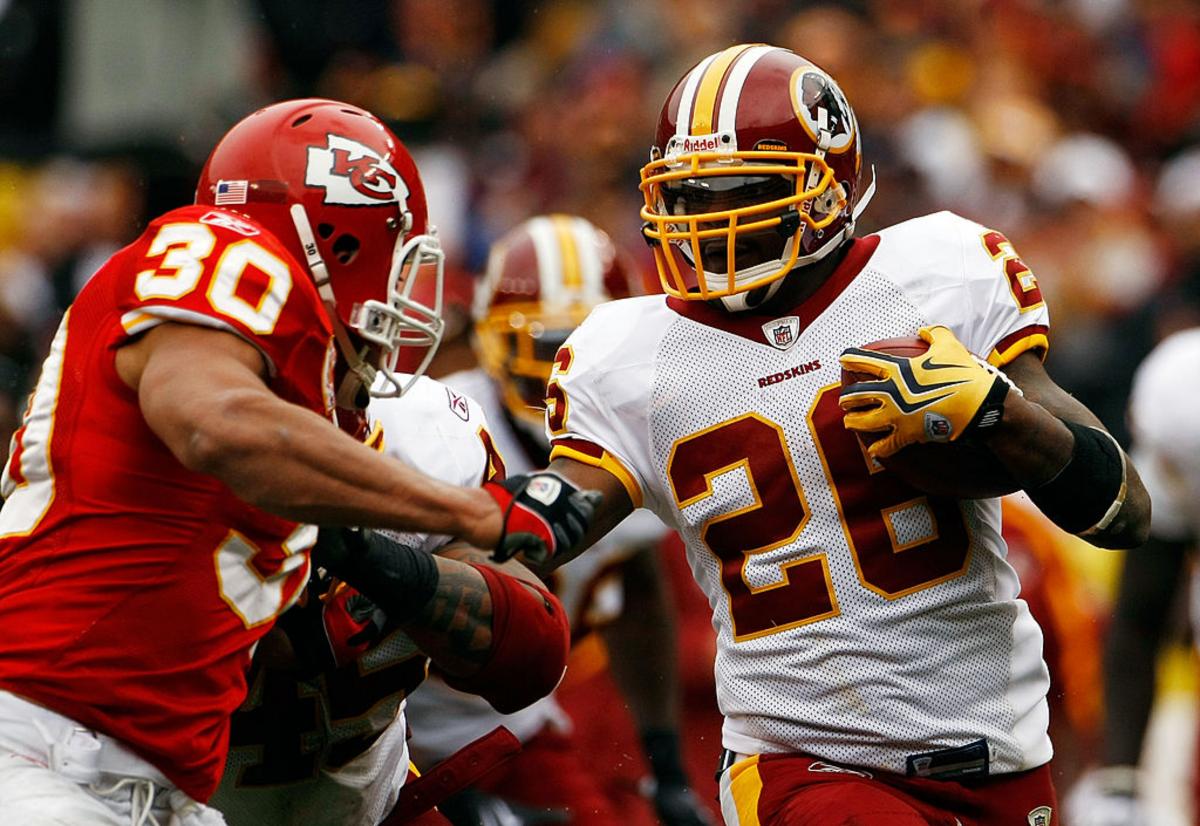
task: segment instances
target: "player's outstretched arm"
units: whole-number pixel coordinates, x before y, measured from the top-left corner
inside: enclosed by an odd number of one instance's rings
[[[487,492],[440,483],[357,442],[315,413],[277,397],[264,383],[264,360],[252,345],[230,334],[189,325],[163,324],[118,352],[117,369],[123,380],[137,391],[145,421],[185,467],[217,477],[247,502],[290,519],[312,523],[366,525],[458,535],[484,546],[495,542],[501,527],[501,513]]]
[[[499,543],[527,548],[547,556],[576,543],[588,523],[595,494],[564,486],[559,499],[549,504],[496,487],[470,488],[444,484],[364,446],[315,413],[275,396],[265,382],[265,364],[255,347],[226,332],[181,324],[163,324],[117,352],[116,368],[123,381],[137,392],[146,423],[187,468],[217,477],[243,499],[263,509],[294,520],[322,524],[360,525],[457,536],[479,547],[491,549]]]
[[[313,556],[316,562],[353,586],[385,612],[391,624],[397,624],[435,664],[451,687],[482,696],[502,713],[512,713],[553,691],[565,670],[570,641],[569,623],[559,601],[530,575],[519,578],[490,565],[464,563],[454,559],[434,556],[397,542],[376,531],[324,527]]]

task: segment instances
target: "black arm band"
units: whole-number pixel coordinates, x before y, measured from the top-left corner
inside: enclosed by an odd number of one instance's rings
[[[1102,430],[1061,419],[1074,436],[1074,446],[1070,460],[1054,478],[1039,487],[1027,491],[1031,499],[1048,518],[1068,532],[1084,535],[1107,528],[1124,502],[1126,491],[1126,470],[1124,454],[1112,436]]]
[[[341,528],[323,528],[313,552],[314,562],[348,583],[371,600],[386,613],[390,621],[402,623],[412,619],[425,605],[436,591],[439,579],[437,564],[431,555],[395,541],[376,531]]]

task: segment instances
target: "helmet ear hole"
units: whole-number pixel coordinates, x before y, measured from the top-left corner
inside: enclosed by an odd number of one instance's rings
[[[353,235],[348,233],[344,233],[337,238],[332,245],[332,249],[334,256],[339,263],[343,265],[348,265],[352,263],[357,256],[361,246],[359,239]]]
[[[333,225],[326,223],[320,223],[317,227],[317,235],[323,240],[328,240],[332,235],[334,231]]]

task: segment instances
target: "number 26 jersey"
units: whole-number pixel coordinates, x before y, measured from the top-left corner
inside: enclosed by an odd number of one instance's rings
[[[856,240],[842,263],[816,293],[783,317],[726,313],[701,303],[651,295],[598,307],[561,349],[548,391],[548,426],[558,455],[606,468],[622,481],[635,505],[650,508],[683,536],[693,574],[709,601],[717,634],[716,678],[725,747],[741,753],[800,752],[843,763],[904,774],[909,755],[987,740],[993,773],[1040,766],[1051,758],[1041,631],[1020,598],[1016,574],[1005,560],[998,500],[956,500],[924,495],[871,463],[841,419],[839,354],[846,348],[881,339],[915,335],[921,325],[945,324],[975,353],[1001,366],[1027,350],[1047,348],[1048,316],[1037,282],[1003,235],[943,211]]]

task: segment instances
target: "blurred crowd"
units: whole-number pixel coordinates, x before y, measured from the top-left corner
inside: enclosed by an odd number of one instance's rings
[[[242,114],[276,98],[312,94],[348,100],[381,114],[413,149],[428,187],[430,207],[465,297],[493,239],[529,215],[550,210],[583,214],[648,263],[640,237],[638,177],[663,99],[673,81],[700,57],[736,41],[766,41],[794,49],[838,77],[860,119],[867,163],[875,165],[879,192],[864,218],[864,231],[939,209],[951,209],[1004,232],[1039,278],[1053,314],[1051,373],[1123,436],[1125,399],[1132,368],[1164,332],[1200,321],[1200,6],[1191,0],[859,0],[852,2],[661,0],[455,0],[0,0],[0,270],[0,432],[9,433],[57,318],[100,261],[137,234],[153,214],[191,200],[196,172],[216,137]]]

